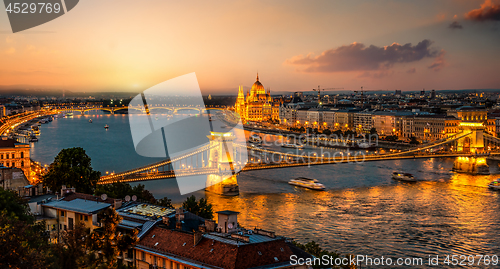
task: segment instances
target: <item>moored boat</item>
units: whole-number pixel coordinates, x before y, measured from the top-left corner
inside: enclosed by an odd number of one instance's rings
[[[409,173],[393,172],[392,177],[392,179],[397,180],[409,182],[415,182],[416,180],[413,175]]]
[[[292,179],[288,182],[291,186],[292,185],[298,186],[314,190],[324,190],[325,188],[326,187],[322,184],[317,181],[319,180],[309,178],[301,177],[297,177],[299,178]]]

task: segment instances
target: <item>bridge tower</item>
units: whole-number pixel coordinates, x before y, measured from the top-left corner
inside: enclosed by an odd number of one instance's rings
[[[213,132],[208,137],[210,141],[210,147],[211,148],[209,155],[209,167],[215,169],[216,172],[207,176],[206,190],[223,195],[233,196],[239,194],[239,189],[235,172],[237,167],[235,160],[235,152],[233,148],[233,141],[235,137],[232,133],[217,132]]]
[[[483,152],[484,148],[484,138],[483,134],[485,127],[482,122],[466,122],[462,121],[459,125],[460,130],[465,133],[469,133],[469,135],[465,137],[461,138],[457,141],[457,151],[462,152],[469,153],[478,153]],[[472,156],[470,157],[457,157],[454,162],[453,171],[474,174],[489,174],[489,167],[486,161],[486,156]]]
[[[470,133],[470,135],[462,138],[457,141],[457,151],[462,152],[469,152],[474,153],[483,151],[484,147],[484,141],[483,132],[485,128],[482,122],[460,122],[459,127],[460,130],[466,133]]]

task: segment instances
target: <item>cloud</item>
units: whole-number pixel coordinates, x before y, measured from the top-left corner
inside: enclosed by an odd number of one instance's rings
[[[412,74],[416,73],[416,69],[417,68],[414,67],[410,68],[410,69],[406,71],[406,73],[411,74]]]
[[[432,41],[426,39],[414,46],[410,43],[402,45],[395,43],[391,45],[382,47],[371,45],[367,47],[363,44],[359,43],[353,43],[346,46],[342,46],[324,51],[321,55],[315,56],[311,54],[306,56],[298,55],[286,60],[286,64],[297,66],[299,72],[321,72],[325,73],[358,71],[387,70],[397,63],[407,63],[419,61],[425,58],[434,58],[438,56],[440,52],[431,48]]]
[[[463,29],[463,26],[457,21],[453,21],[448,27],[448,28],[453,29]]]
[[[487,21],[500,21],[500,4],[496,4],[494,3],[490,0],[485,0],[485,1],[482,5],[481,3],[481,8],[472,10],[465,14],[465,18],[469,20],[482,22]]]
[[[6,54],[11,55],[15,53],[16,51],[17,50],[13,47],[11,47],[3,52]]]
[[[445,51],[443,50],[441,50],[438,55],[435,59],[433,63],[427,68],[431,69],[435,71],[439,71],[440,70],[447,65],[445,58],[444,59]]]

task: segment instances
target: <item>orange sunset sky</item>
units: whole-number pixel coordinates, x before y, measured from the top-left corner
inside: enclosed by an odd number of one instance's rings
[[[500,6],[498,1],[455,0],[309,1],[245,1],[81,0],[75,8],[63,16],[37,27],[13,34],[5,10],[0,10],[0,87],[8,87],[62,89],[91,92],[108,91],[140,91],[166,80],[195,71],[204,94],[228,93],[236,94],[239,85],[251,86],[258,71],[262,83],[273,92],[309,90],[320,85],[325,88],[336,87],[354,91],[363,85],[366,90],[475,89],[500,89],[500,42]]]

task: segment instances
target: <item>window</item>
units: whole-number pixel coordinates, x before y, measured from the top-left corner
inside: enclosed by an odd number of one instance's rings
[[[144,262],[145,260],[145,252],[141,252],[141,257]]]
[[[61,215],[60,213],[61,217],[64,217],[64,211],[61,211]]]
[[[21,162],[21,167],[24,167],[24,161]]]
[[[12,154],[12,159],[16,158],[15,157],[15,154],[13,152]]]
[[[2,154],[0,154],[0,159],[3,159],[4,157],[4,155]]]
[[[84,219],[86,221],[88,221],[88,216],[85,216]]]
[[[24,152],[21,152],[20,158],[24,158]]]
[[[6,154],[6,159],[9,159],[9,154]]]

